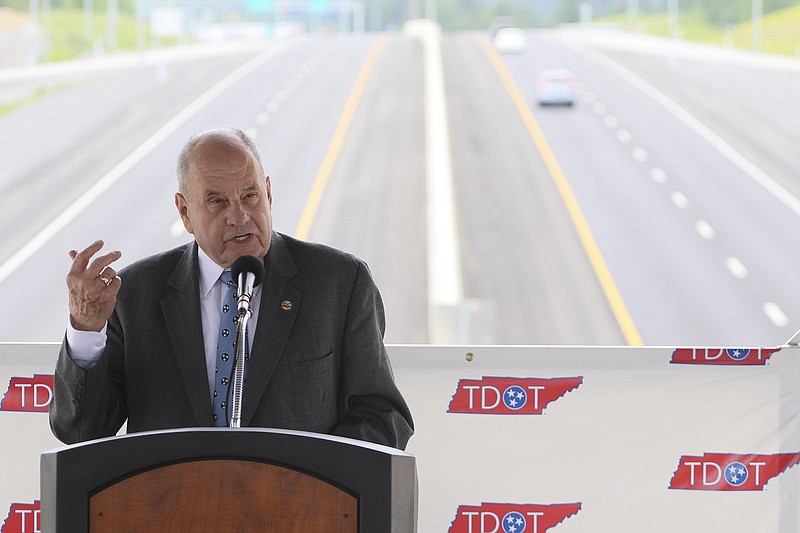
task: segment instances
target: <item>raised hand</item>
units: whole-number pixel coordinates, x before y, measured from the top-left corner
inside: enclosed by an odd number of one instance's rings
[[[92,259],[102,248],[105,242],[99,239],[81,251],[70,250],[69,254],[72,260],[72,264],[66,279],[69,295],[69,305],[70,319],[73,327],[78,330],[87,331],[100,331],[106,323],[114,309],[122,281],[110,265],[121,257],[121,252],[116,250],[100,255]]]

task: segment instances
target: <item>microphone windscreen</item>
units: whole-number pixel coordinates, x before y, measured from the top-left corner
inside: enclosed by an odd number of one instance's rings
[[[254,256],[246,255],[238,258],[233,264],[231,268],[232,280],[239,280],[239,275],[243,272],[249,272],[254,274],[255,279],[252,287],[257,287],[262,283],[265,273],[263,261]]]

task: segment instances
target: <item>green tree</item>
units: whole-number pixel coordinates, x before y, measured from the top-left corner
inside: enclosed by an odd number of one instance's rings
[[[681,8],[691,10],[700,14],[704,22],[719,27],[732,23],[736,24],[750,19],[752,15],[752,0],[681,0]],[[763,0],[763,13],[769,13],[800,3],[800,0]]]
[[[556,23],[571,23],[579,21],[581,0],[559,0],[556,9],[554,18]]]

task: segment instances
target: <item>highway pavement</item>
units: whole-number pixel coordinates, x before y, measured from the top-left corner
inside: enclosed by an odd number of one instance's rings
[[[180,226],[173,202],[175,157],[188,135],[211,126],[235,125],[249,132],[259,145],[273,185],[276,230],[340,247],[366,259],[380,288],[387,311],[388,343],[433,343],[436,320],[446,320],[451,343],[520,344],[776,345],[788,339],[800,325],[800,305],[793,293],[800,248],[797,226],[800,185],[800,128],[794,100],[800,85],[798,61],[777,62],[703,48],[662,46],[661,42],[566,30],[528,32],[528,46],[521,54],[497,54],[481,32],[444,34],[440,49],[443,98],[436,97],[422,40],[404,33],[300,37],[226,49],[111,62],[103,68],[80,67],[34,77],[0,71],[2,92],[36,83],[46,88],[38,97],[0,117],[0,302],[0,341],[60,341],[67,318],[65,277],[69,264],[67,252],[101,238],[124,254],[119,266],[191,239]],[[457,258],[447,271],[459,282],[458,301],[430,304],[437,285],[450,282],[428,262],[432,231],[452,222]],[[537,72],[555,66],[569,68],[578,79],[576,104],[569,108],[540,108],[534,103]],[[431,160],[449,163],[453,213],[430,201]],[[448,153],[429,154],[430,141],[441,137],[429,120],[432,114],[444,120]]]

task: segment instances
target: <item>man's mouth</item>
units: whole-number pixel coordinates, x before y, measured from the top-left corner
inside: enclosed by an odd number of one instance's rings
[[[242,242],[246,240],[253,235],[251,233],[247,233],[245,234],[232,237],[231,241],[232,240],[238,242]]]

